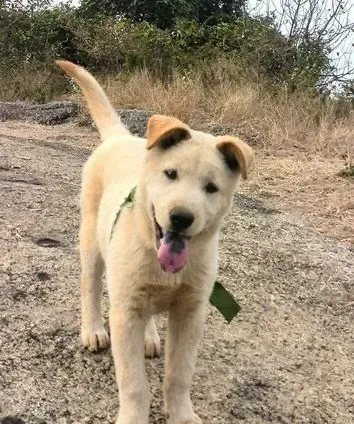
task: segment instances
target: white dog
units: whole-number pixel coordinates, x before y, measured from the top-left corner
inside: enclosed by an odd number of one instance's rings
[[[110,335],[119,392],[120,408],[117,424],[148,424],[150,403],[149,387],[144,368],[144,354],[151,357],[160,354],[160,340],[154,323],[154,314],[169,311],[164,389],[165,407],[169,424],[196,424],[202,422],[193,409],[190,397],[190,389],[196,361],[198,344],[201,338],[209,299],[217,273],[217,253],[219,232],[223,218],[229,209],[240,177],[246,178],[253,156],[253,150],[239,139],[229,136],[217,137],[193,130],[174,117],[155,115],[148,120],[147,140],[131,135],[115,112],[98,82],[83,68],[66,61],[57,61],[58,65],[81,87],[103,142],[88,159],[83,172],[81,200],[81,223],[80,236],[82,321],[81,336],[83,345],[92,350],[107,346],[110,339],[104,327],[101,311],[102,272],[105,264],[110,302]],[[135,199],[129,204],[123,203],[136,186]]]

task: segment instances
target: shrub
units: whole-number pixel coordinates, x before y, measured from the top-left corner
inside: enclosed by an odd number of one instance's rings
[[[275,90],[286,88],[290,91],[304,90],[315,86],[324,70],[329,67],[329,60],[319,44],[309,42],[305,45],[288,39],[279,33],[270,19],[241,16],[237,5],[242,5],[243,1],[224,1],[222,7],[232,9],[225,19],[219,19],[215,13],[210,20],[196,16],[193,21],[189,12],[180,11],[179,15],[186,15],[190,19],[174,17],[174,23],[166,28],[138,19],[110,17],[105,14],[90,16],[85,15],[83,7],[78,9],[63,4],[55,7],[23,8],[9,8],[6,3],[0,3],[0,17],[2,24],[0,31],[0,75],[3,81],[11,81],[26,71],[31,70],[47,76],[48,84],[53,84],[53,88],[46,87],[49,93],[66,89],[68,85],[59,84],[55,81],[51,82],[53,72],[57,72],[53,60],[60,57],[79,63],[95,72],[103,75],[146,70],[166,83],[177,73],[189,77],[196,73],[205,85],[212,84],[219,78],[235,82],[262,83]],[[201,7],[211,7],[210,2],[198,2]],[[22,97],[27,95],[25,91],[15,90]],[[173,2],[162,2],[171,6]],[[28,94],[36,84],[32,84]],[[40,98],[50,96],[41,94]],[[180,1],[186,6],[187,2]]]

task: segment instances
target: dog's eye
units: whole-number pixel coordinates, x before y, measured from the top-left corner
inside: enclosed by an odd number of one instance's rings
[[[205,186],[205,190],[206,192],[211,194],[216,192],[218,191],[218,187],[213,183],[209,183]]]
[[[177,170],[173,169],[167,169],[169,170],[165,170],[164,173],[168,179],[173,180],[177,179]]]

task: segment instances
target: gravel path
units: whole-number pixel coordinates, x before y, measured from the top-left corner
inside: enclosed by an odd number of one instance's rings
[[[305,219],[282,212],[282,205],[255,196],[239,194],[223,229],[220,252],[220,279],[235,295],[243,309],[235,321],[227,326],[217,311],[211,308],[202,347],[200,351],[193,395],[196,408],[205,424],[350,424],[354,423],[353,308],[353,275],[354,253],[349,246],[316,234],[307,227]],[[112,357],[109,351],[91,354],[79,348],[79,266],[77,248],[79,213],[77,202],[82,166],[90,151],[78,138],[83,129],[61,125],[63,142],[54,135],[54,129],[46,128],[47,137],[37,138],[37,127],[26,124],[20,136],[22,123],[18,124],[15,136],[9,134],[7,123],[0,123],[0,188],[1,192],[0,231],[0,423],[23,423],[29,424],[114,423],[118,407],[118,402]],[[161,383],[163,376],[163,359],[146,361],[153,397],[150,423],[165,423],[162,406]],[[161,316],[159,324],[164,337],[165,317]],[[12,421],[5,416],[19,418]]]

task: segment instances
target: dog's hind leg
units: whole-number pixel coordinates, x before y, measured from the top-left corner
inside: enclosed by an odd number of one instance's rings
[[[150,358],[156,357],[160,356],[161,349],[161,345],[160,338],[157,331],[154,316],[152,316],[147,323],[145,331],[145,357]]]
[[[86,178],[84,173],[81,203],[80,249],[81,269],[81,343],[90,350],[95,350],[106,347],[109,343],[109,337],[104,327],[101,309],[102,283],[102,278],[104,263],[99,248],[97,238],[97,223],[98,207],[101,193],[99,181],[95,181],[91,178]]]

